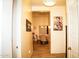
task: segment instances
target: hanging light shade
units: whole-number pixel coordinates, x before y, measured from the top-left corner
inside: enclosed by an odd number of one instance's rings
[[[55,0],[43,0],[43,4],[46,6],[54,6],[56,4]]]

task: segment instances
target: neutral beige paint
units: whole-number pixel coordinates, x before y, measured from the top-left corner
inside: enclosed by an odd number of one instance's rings
[[[78,3],[78,18],[79,18],[79,0],[77,0],[78,2],[77,3]],[[78,40],[78,57],[79,57],[79,40]],[[78,35],[79,35],[79,31],[78,31]],[[78,26],[79,26],[79,23],[78,23]],[[78,28],[79,29],[79,27]],[[79,21],[78,21],[79,22]],[[78,39],[79,39],[79,38]]]
[[[50,23],[51,29],[50,27],[51,40],[51,53],[65,53],[65,31],[66,19],[66,15],[65,6],[56,6],[52,7],[38,6],[32,6],[32,11],[37,11],[44,12],[48,12],[46,11],[50,12]],[[62,16],[63,18],[63,28],[64,26],[63,31],[53,31],[53,22],[54,16]]]
[[[32,24],[32,20],[31,7],[31,0],[22,0],[22,14],[21,27],[21,49],[22,57],[31,57],[33,50],[33,45],[32,36],[32,32],[26,32],[26,19],[28,19]]]
[[[50,26],[49,25],[50,17],[49,19],[50,13],[46,12],[45,13],[39,12],[33,12],[32,15],[33,23],[33,27],[36,27],[36,29],[33,29],[33,33],[34,31],[39,37],[39,26],[44,25]]]
[[[40,6],[44,5],[43,2],[43,0],[32,0],[32,5],[35,5]],[[66,4],[66,1],[65,3],[66,0],[55,0],[57,6],[61,6]]]

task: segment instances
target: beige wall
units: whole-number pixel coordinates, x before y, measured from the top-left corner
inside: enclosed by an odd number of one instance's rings
[[[52,7],[38,6],[32,6],[32,11],[39,11],[44,12],[49,11],[50,13],[50,23],[51,29],[50,27],[51,39],[51,53],[65,53],[65,32],[66,18],[66,12],[65,14],[66,10],[65,12],[65,6],[56,6]],[[53,31],[53,22],[54,16],[62,16],[63,18],[63,31]]]
[[[31,7],[31,0],[22,0],[22,14],[21,27],[21,49],[22,57],[31,57],[33,48],[32,36],[32,32],[26,32],[26,19],[28,19],[32,24],[32,20]]]
[[[36,29],[33,29],[33,33],[34,31],[38,36],[39,34],[39,26],[44,25],[50,26],[49,25],[49,19],[50,21],[49,15],[51,15],[47,12],[43,13],[44,12],[33,12],[32,15],[33,23],[33,27],[36,27]]]

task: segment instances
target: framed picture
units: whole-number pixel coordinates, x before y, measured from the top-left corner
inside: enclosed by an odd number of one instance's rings
[[[31,22],[30,21],[26,19],[26,31],[30,32],[31,30]]]
[[[63,21],[62,23],[63,17],[61,16],[55,16],[54,19],[54,25],[53,30],[56,31],[62,31],[63,29]]]

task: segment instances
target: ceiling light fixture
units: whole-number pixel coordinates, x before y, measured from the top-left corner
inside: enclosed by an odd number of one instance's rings
[[[56,4],[55,0],[43,0],[43,4],[46,6],[54,6]]]

